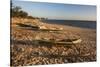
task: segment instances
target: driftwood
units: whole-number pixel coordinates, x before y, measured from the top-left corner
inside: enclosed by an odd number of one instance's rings
[[[82,40],[80,39],[64,39],[66,40],[62,40],[54,43],[60,44],[64,44],[68,45],[69,43],[69,45],[74,44],[81,43]]]
[[[55,28],[51,27],[53,28],[48,28],[44,26],[39,26],[39,29],[45,31],[62,31],[64,29],[62,28]]]
[[[40,40],[35,40],[35,42],[37,42],[39,44],[51,44],[64,45],[68,46],[71,45],[81,43],[82,40],[80,39],[66,39],[55,41],[57,40],[51,40],[53,39],[49,40],[39,39]]]
[[[60,28],[62,29],[58,28],[60,29],[51,28],[47,28],[44,26],[32,25],[19,23],[17,23],[15,24],[21,27],[28,28],[35,29],[43,31],[60,31],[64,29]]]

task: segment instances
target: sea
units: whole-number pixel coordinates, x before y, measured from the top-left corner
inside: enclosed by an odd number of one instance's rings
[[[86,21],[74,20],[41,20],[45,23],[55,24],[66,25],[76,27],[86,28],[91,29],[96,29],[96,21]]]

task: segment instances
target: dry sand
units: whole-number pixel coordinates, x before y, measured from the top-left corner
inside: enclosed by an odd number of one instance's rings
[[[81,62],[85,62],[96,61],[96,30],[94,29],[88,29],[75,27],[59,25],[55,24],[49,24],[43,23],[40,21],[36,19],[26,19],[12,18],[11,27],[11,66],[23,66],[30,65],[53,64],[71,63]],[[62,38],[81,38],[82,40],[83,41],[79,44],[72,45],[71,47],[63,46],[64,45],[60,46],[54,45],[50,46],[50,44],[46,44],[46,45],[34,43],[31,41],[34,40],[36,37],[45,38],[64,39]],[[63,31],[53,32],[45,31],[35,30],[27,28],[23,27],[25,28],[20,27],[15,23],[22,23],[26,24],[24,23],[29,22],[32,24],[34,24],[38,25],[42,23],[42,25],[44,25],[48,27],[54,27],[59,28],[59,27],[64,29]]]

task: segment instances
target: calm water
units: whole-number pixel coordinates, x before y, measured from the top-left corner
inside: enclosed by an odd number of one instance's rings
[[[84,28],[95,29],[96,29],[96,21],[83,21],[71,20],[44,20],[42,21],[46,23],[57,24],[67,25],[71,26]]]

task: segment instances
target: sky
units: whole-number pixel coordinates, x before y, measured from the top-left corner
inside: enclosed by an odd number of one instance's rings
[[[85,20],[96,21],[96,6],[92,5],[81,5],[69,4],[65,4],[53,3],[39,2],[28,1],[24,1],[12,0],[13,5],[15,6],[19,6],[23,9],[22,10],[26,11],[29,15],[36,17],[42,17],[50,19],[55,19],[70,20]]]

